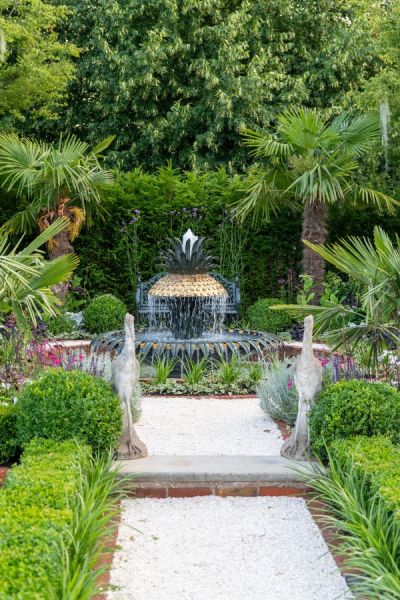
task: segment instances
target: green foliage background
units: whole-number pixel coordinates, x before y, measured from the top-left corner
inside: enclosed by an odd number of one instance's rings
[[[207,248],[216,259],[216,269],[231,279],[239,272],[244,307],[260,298],[278,296],[290,300],[295,295],[301,250],[301,214],[284,211],[270,222],[254,228],[250,221],[239,227],[234,219],[232,204],[244,193],[245,181],[238,176],[230,176],[223,169],[204,173],[191,171],[182,173],[168,165],[152,175],[139,170],[117,175],[115,185],[104,193],[104,219],[98,218],[90,229],[85,229],[74,244],[80,259],[78,273],[91,297],[99,293],[111,293],[124,300],[130,309],[134,308],[134,295],[139,271],[144,281],[160,271],[160,250],[168,246],[168,236],[181,236],[189,226],[196,234],[205,236]],[[375,223],[380,223],[391,233],[400,227],[399,218],[379,216],[372,210],[348,208],[336,209],[329,218],[330,239],[334,240],[352,233],[362,235],[370,234]]]
[[[276,114],[290,106],[302,104],[336,110],[343,105],[347,94],[358,89],[379,68],[374,38],[368,35],[368,23],[359,17],[355,0],[192,0],[60,0],[74,11],[60,31],[63,39],[74,42],[83,51],[76,63],[76,76],[71,82],[60,125],[93,142],[111,134],[118,135],[110,156],[111,163],[125,169],[141,166],[148,170],[163,166],[168,159],[181,168],[216,168],[223,164],[228,170],[241,170],[250,157],[241,145],[239,132],[243,126],[254,128],[265,127],[272,123]],[[41,135],[47,129],[41,124]],[[52,135],[52,125],[46,131]]]
[[[59,103],[74,72],[74,67],[71,58],[78,56],[78,49],[69,42],[61,42],[58,36],[57,28],[70,12],[65,6],[58,6],[42,0],[0,0],[0,129],[20,128],[27,129],[39,118],[54,118],[56,108]]]

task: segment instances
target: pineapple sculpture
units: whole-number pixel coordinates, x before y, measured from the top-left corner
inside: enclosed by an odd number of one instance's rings
[[[182,339],[198,338],[208,328],[214,329],[223,319],[227,296],[226,290],[209,272],[212,267],[212,259],[206,252],[203,246],[204,238],[197,238],[189,228],[181,240],[177,238],[169,239],[171,247],[162,254],[164,267],[167,273],[155,283],[149,291],[149,301],[155,303],[161,300],[168,308],[169,326],[175,338]]]

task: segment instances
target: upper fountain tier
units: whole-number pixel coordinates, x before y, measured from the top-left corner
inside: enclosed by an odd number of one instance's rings
[[[149,296],[160,298],[174,298],[178,297],[191,298],[227,298],[227,291],[215,278],[208,274],[212,267],[212,259],[204,250],[203,246],[204,238],[199,238],[189,228],[180,241],[178,238],[170,239],[171,247],[162,254],[164,266],[168,274],[157,281],[149,291]]]

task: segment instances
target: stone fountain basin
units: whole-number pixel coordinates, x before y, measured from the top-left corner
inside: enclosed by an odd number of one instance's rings
[[[250,331],[238,329],[231,329],[216,333],[207,332],[198,338],[188,339],[179,339],[174,337],[169,330],[136,330],[136,354],[143,360],[147,362],[160,355],[167,356],[173,359],[183,359],[188,358],[199,360],[204,357],[209,358],[217,357],[228,358],[233,354],[240,354],[249,357],[261,357],[268,353],[277,351],[281,345],[280,340],[274,335],[264,332]],[[123,347],[124,339],[123,330],[99,335],[92,342],[91,351],[119,353]]]

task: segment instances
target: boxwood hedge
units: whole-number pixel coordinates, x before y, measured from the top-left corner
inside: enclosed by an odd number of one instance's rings
[[[72,518],[72,506],[81,475],[89,463],[90,451],[88,447],[79,446],[73,441],[59,443],[49,440],[34,440],[27,447],[18,466],[12,468],[0,493],[0,600],[15,598],[19,600],[46,600],[53,597],[59,583],[62,559],[62,543],[69,540]]]
[[[344,461],[351,460],[356,468],[366,476],[372,488],[372,492],[380,495],[389,509],[400,519],[400,447],[394,445],[386,436],[376,436],[370,437],[360,436],[356,436],[351,438],[334,441],[331,445],[332,452],[338,458]]]

